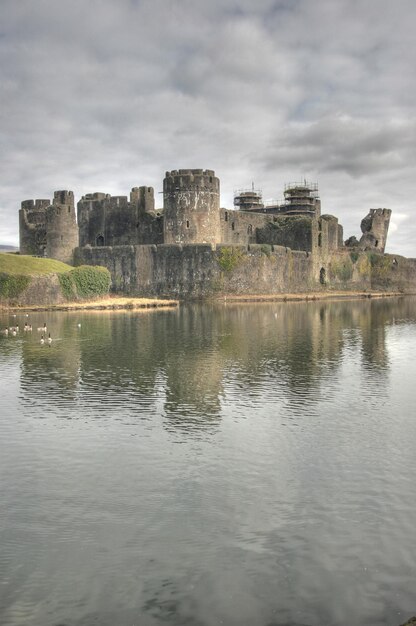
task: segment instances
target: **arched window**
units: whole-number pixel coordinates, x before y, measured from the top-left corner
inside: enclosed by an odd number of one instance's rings
[[[326,284],[326,272],[325,268],[322,267],[320,270],[320,275],[319,279],[321,284],[323,285]]]
[[[235,229],[235,224],[236,223],[232,222],[231,227],[234,232]]]
[[[252,235],[253,231],[253,226],[250,224],[249,223],[247,230],[248,235]]]
[[[96,241],[96,245],[97,247],[102,246],[104,246],[104,236],[101,234],[97,236]]]

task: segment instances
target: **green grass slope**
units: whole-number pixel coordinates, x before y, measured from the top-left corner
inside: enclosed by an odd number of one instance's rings
[[[56,260],[22,255],[9,254],[5,253],[0,253],[0,273],[11,275],[19,275],[34,276],[45,275],[53,273],[64,273],[73,269],[71,266]]]

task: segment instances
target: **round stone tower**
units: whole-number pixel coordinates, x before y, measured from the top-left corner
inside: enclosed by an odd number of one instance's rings
[[[54,194],[53,204],[46,210],[46,256],[67,263],[72,264],[74,250],[78,245],[79,238],[76,220],[74,202],[74,196],[72,191],[56,191]]]
[[[214,245],[221,241],[220,224],[220,183],[213,170],[192,169],[190,170],[174,170],[166,173],[164,181],[164,242],[168,244],[177,243],[191,244],[196,243],[206,243]]]

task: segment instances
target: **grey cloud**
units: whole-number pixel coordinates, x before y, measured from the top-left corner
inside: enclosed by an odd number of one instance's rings
[[[250,183],[253,178],[263,187],[265,196],[279,196],[285,180],[304,174],[320,181],[323,204],[354,230],[371,203],[378,202],[406,216],[415,208],[407,204],[416,190],[411,170],[415,155],[415,120],[413,109],[416,86],[412,64],[416,45],[412,30],[416,9],[413,0],[400,0],[400,7],[386,0],[323,0],[317,4],[308,0],[211,0],[118,0],[73,0],[70,4],[50,0],[3,0],[0,7],[0,148],[4,157],[0,179],[0,242],[17,243],[17,212],[22,198],[47,196],[57,187],[73,188],[77,196],[96,189],[125,195],[134,184],[149,184],[160,190],[165,169],[184,167],[209,167],[216,170],[222,181],[223,205],[231,205],[233,189]],[[391,241],[409,252],[413,235],[411,219],[404,217]]]
[[[278,147],[269,146],[259,160],[266,169],[274,169],[283,163],[296,165],[297,162],[305,169],[311,169],[331,171],[336,170],[344,171],[354,178],[366,176],[373,172],[383,174],[385,170],[390,171],[405,168],[409,162],[414,162],[416,155],[416,120],[411,120],[406,124],[389,121],[383,127],[369,120],[360,120],[340,117],[331,119],[320,120],[311,124],[292,124],[279,138]]]

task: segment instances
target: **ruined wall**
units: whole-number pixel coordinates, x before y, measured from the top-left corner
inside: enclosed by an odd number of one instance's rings
[[[54,192],[53,204],[46,209],[46,256],[69,264],[73,264],[73,251],[79,245],[78,229],[75,212],[74,201],[74,196],[72,191],[63,190]]]
[[[204,298],[230,294],[268,294],[330,290],[397,290],[405,292],[416,292],[416,261],[392,255],[378,255],[345,249],[329,250],[321,255],[299,251],[293,251],[286,247],[263,244],[251,244],[247,246],[220,245],[214,248],[206,244],[186,245],[170,244],[164,245],[101,247],[90,247],[78,248],[75,255],[75,264],[105,265],[112,275],[113,290],[129,294],[184,298]]]
[[[297,251],[281,246],[273,246],[265,244],[251,244],[248,248],[241,246],[236,247],[218,246],[216,250],[216,260],[220,267],[219,288],[220,293],[227,294],[268,294],[306,292],[314,288],[312,271],[313,267],[310,254],[303,251]]]
[[[342,227],[338,222],[338,218],[331,215],[326,214],[321,216],[320,222],[325,222],[327,225],[327,245],[329,250],[335,250],[343,246],[343,231]]]
[[[154,213],[154,192],[152,187],[141,187],[132,189],[129,202],[126,196],[112,196],[101,193],[88,194],[82,197],[77,206],[80,238],[80,246],[88,246],[136,245],[152,243],[163,243],[163,218]]]
[[[373,289],[390,290],[398,289],[403,292],[411,292],[416,293],[416,259],[410,259],[397,255],[389,254],[367,253],[371,267],[371,284]]]
[[[23,200],[19,214],[19,227],[20,253],[29,255],[44,256],[46,249],[46,210],[51,204],[50,199]]]
[[[228,210],[221,207],[220,215],[221,239],[216,243],[222,243],[232,245],[245,245],[258,242],[257,232],[264,229],[269,222],[273,222],[273,219],[278,219],[271,215],[246,211],[234,210]]]
[[[67,301],[63,294],[57,273],[39,276],[29,276],[30,280],[28,285],[23,291],[13,298],[9,298],[3,297],[0,293],[0,304],[4,306],[32,306],[36,305],[43,306],[47,306],[61,304]]]
[[[313,224],[317,225],[318,222],[309,217],[302,216],[284,217],[275,217],[261,229],[257,231],[257,242],[287,247],[294,250],[309,252],[313,249],[314,244],[313,233]],[[316,242],[318,241],[316,235]]]
[[[77,249],[75,257],[76,264],[86,264],[103,265],[111,272],[114,289],[133,294],[186,298],[201,298],[230,293],[242,294],[263,293],[283,293],[287,291],[306,291],[312,288],[312,265],[310,255],[305,252],[292,251],[287,248],[253,244],[248,247],[219,245],[215,248],[209,245],[187,245],[168,244],[156,246],[128,246],[95,248],[89,247]]]
[[[342,227],[338,223],[338,219],[330,215],[325,215],[318,219],[307,216],[284,216],[280,215],[245,211],[231,211],[222,208],[220,212],[221,230],[221,243],[236,245],[246,245],[254,243],[284,246],[294,250],[309,252],[320,249],[325,251],[337,249],[342,243]]]
[[[164,204],[164,243],[169,244],[208,243],[214,245],[221,240],[220,215],[220,183],[213,170],[188,169],[168,171],[163,182]]]
[[[83,265],[96,265],[105,267],[110,271],[112,279],[112,291],[127,293],[134,293],[137,285],[137,275],[138,269],[136,256],[138,249],[142,246],[129,246],[112,247],[108,246],[96,247],[87,246],[77,248],[74,253],[74,263],[76,266]]]
[[[98,237],[103,237],[102,244],[104,246],[105,220],[105,213],[103,207],[103,203],[104,199],[112,197],[107,194],[97,192],[88,194],[83,196],[77,205],[77,217],[79,232],[79,246],[96,245],[101,242]]]
[[[315,263],[315,279],[324,285],[328,286],[333,289],[346,290],[367,290],[371,288],[371,265],[367,254],[363,253],[351,252],[346,249],[330,251]],[[324,267],[324,274],[321,272]]]

